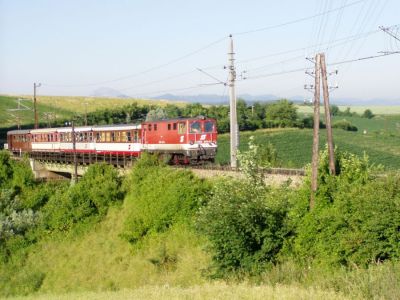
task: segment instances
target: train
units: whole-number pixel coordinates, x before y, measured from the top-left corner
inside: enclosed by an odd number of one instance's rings
[[[73,126],[54,128],[46,128],[22,130],[12,130],[7,132],[7,143],[3,146],[15,155],[21,155],[26,153],[31,157],[36,158],[45,157],[50,160],[58,160],[75,155],[82,161],[90,162],[111,159],[121,161],[138,157],[143,153],[156,153],[163,157],[170,162],[176,164],[188,164],[209,161],[214,162],[217,151],[217,128],[215,119],[200,116],[193,118],[166,119],[154,121],[146,121],[136,124],[105,125],[87,126]]]

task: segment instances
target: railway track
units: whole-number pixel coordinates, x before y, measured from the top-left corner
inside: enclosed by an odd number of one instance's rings
[[[238,172],[240,172],[240,170],[231,168],[230,166],[225,166],[209,164],[205,164],[207,165],[192,165],[188,166],[184,165],[175,165],[172,167],[177,168],[190,169],[194,170],[213,171]],[[266,169],[261,169],[260,171],[264,172],[264,174],[280,175],[293,176],[305,176],[305,170],[303,169],[281,168],[268,168]]]

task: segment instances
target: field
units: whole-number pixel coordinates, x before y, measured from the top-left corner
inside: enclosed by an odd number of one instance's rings
[[[138,103],[140,105],[155,105],[164,106],[171,102],[164,100],[129,99],[119,98],[103,98],[68,96],[38,96],[37,100],[40,122],[46,122],[45,112],[53,113],[57,119],[61,118],[62,119],[69,117],[76,113],[84,115],[85,111],[90,112],[102,109],[109,109],[134,103]],[[33,109],[32,97],[31,95],[11,96],[0,95],[0,127],[7,127],[14,126],[17,124],[15,117],[11,116],[7,110],[17,108],[17,99],[27,99],[21,102],[21,103],[31,109]],[[33,124],[33,110],[24,110],[25,111],[14,112],[10,112],[21,118],[21,124]],[[184,105],[184,102],[172,102],[177,105]]]
[[[381,164],[388,170],[400,169],[400,143],[397,125],[400,120],[399,116],[378,117],[371,120],[357,117],[347,118],[351,122],[359,128],[359,132],[351,132],[340,129],[334,129],[333,132],[335,145],[340,149],[346,151],[359,155],[367,154],[372,162],[376,164]],[[249,137],[254,136],[256,142],[262,145],[268,143],[272,143],[277,150],[279,160],[282,167],[288,167],[301,168],[311,162],[312,148],[312,136],[313,134],[311,129],[269,129],[252,132],[243,132],[240,136],[240,150],[246,149]],[[229,135],[225,134],[219,136],[219,147],[216,161],[221,164],[225,164],[229,162]],[[326,129],[320,130],[320,149],[324,149],[326,142]],[[364,129],[368,132],[363,133]]]
[[[400,105],[370,105],[366,106],[356,105],[339,105],[339,110],[343,111],[348,107],[350,107],[351,112],[357,112],[355,113],[361,114],[367,109],[369,109],[375,114],[383,115],[387,115],[400,114]],[[313,114],[313,107],[311,106],[298,105],[298,112],[300,113],[309,114]],[[321,107],[321,112],[323,111],[323,107]]]

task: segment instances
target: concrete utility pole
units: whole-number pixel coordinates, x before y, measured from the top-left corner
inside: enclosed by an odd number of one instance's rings
[[[318,171],[319,151],[319,134],[320,112],[320,78],[321,70],[320,72],[321,62],[321,55],[317,54],[315,58],[315,74],[314,109],[313,139],[312,163],[311,186],[310,209],[313,209],[315,202],[315,194],[317,190]]]
[[[36,92],[36,88],[41,86],[41,83],[34,83],[34,100],[33,98],[34,102],[34,128],[37,129],[38,127],[38,116],[37,107]]]
[[[236,169],[237,167],[237,159],[238,137],[239,133],[237,123],[236,97],[235,90],[235,85],[236,73],[234,65],[234,59],[233,42],[232,35],[230,35],[230,42],[228,56],[228,63],[229,77],[228,82],[230,98],[230,154],[231,168]]]
[[[325,112],[325,116],[327,135],[328,144],[329,164],[330,175],[335,175],[336,173],[335,167],[334,152],[333,136],[332,132],[331,121],[331,117],[329,103],[329,89],[327,81],[327,73],[325,56],[324,52],[320,54],[321,64],[321,73],[322,79],[323,93]]]

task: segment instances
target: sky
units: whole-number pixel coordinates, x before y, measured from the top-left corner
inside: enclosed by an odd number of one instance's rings
[[[400,51],[400,42],[379,30],[378,26],[399,25],[400,0],[284,0],[276,1],[250,0],[246,1],[206,0],[199,1],[177,0],[57,0],[0,0],[0,94],[32,94],[34,82],[42,83],[37,94],[50,95],[92,95],[95,90],[102,87],[112,88],[132,97],[151,97],[168,93],[179,95],[217,94],[222,96],[228,94],[223,82],[227,81],[227,73],[229,33],[233,38],[237,78],[236,93],[256,95],[272,94],[281,97],[296,97],[311,98],[312,94],[303,88],[305,84],[312,84],[314,79],[304,71],[313,68],[313,63],[305,58],[314,57],[317,52],[325,52],[329,71],[338,70],[338,74],[329,76],[329,85],[340,87],[331,91],[331,97],[354,99],[400,99],[399,71],[400,67],[400,55],[396,54],[378,58],[341,64],[336,63],[359,58],[377,55],[382,51]],[[392,31],[400,36],[395,27]]]

